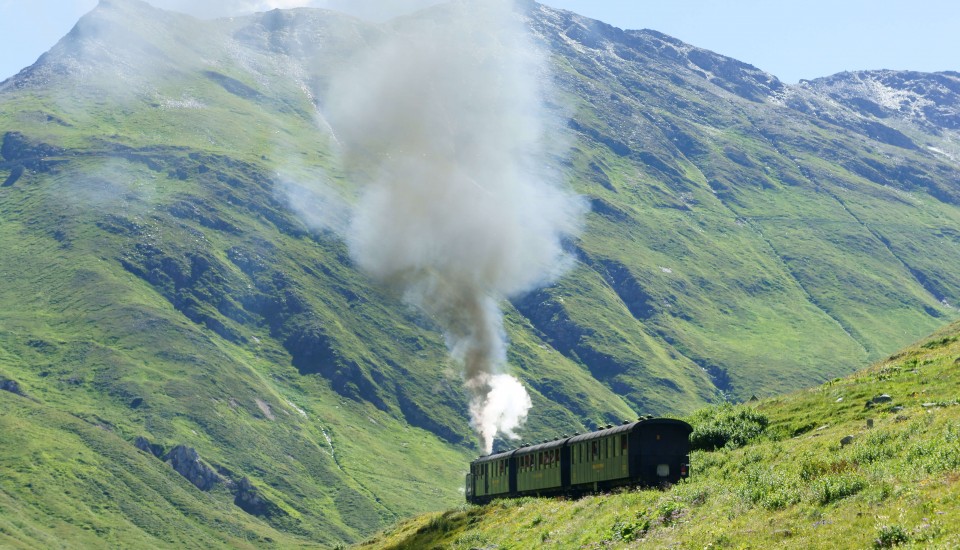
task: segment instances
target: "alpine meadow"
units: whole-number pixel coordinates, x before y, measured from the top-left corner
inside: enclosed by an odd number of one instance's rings
[[[354,544],[380,548],[821,547],[960,546],[957,371],[960,361],[960,74],[882,70],[843,73],[790,85],[752,66],[650,30],[625,30],[528,0],[454,0],[378,24],[323,9],[295,8],[207,21],[156,8],[139,0],[103,0],[39,60],[0,86],[0,548],[333,548]],[[633,489],[578,498],[526,498],[464,505],[464,476],[476,456],[636,419],[644,414],[682,419],[693,425],[690,479],[665,489]]]

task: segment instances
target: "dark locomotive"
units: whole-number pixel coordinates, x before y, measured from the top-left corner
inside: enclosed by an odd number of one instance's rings
[[[689,475],[689,436],[693,428],[683,421],[663,418],[649,418],[589,433],[535,445],[526,445],[519,448],[478,458],[470,464],[470,472],[466,477],[466,500],[471,503],[486,503],[493,499],[524,496],[579,495],[633,485],[653,486],[677,482]]]

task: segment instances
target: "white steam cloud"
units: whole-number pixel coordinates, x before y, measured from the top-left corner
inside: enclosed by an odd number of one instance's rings
[[[511,0],[479,0],[449,4],[395,23],[382,40],[366,49],[333,79],[323,110],[341,148],[345,169],[363,187],[349,226],[347,241],[357,265],[377,279],[402,291],[405,299],[425,311],[442,326],[451,355],[463,368],[465,384],[471,395],[472,424],[488,454],[498,433],[513,438],[532,404],[522,384],[507,373],[507,345],[499,303],[505,298],[527,291],[558,276],[567,261],[560,241],[577,231],[583,208],[581,199],[562,190],[548,166],[548,157],[557,153],[558,119],[544,107],[547,77],[545,58],[535,47]]]

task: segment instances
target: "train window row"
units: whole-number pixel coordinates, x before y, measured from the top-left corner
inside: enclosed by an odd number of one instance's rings
[[[573,464],[579,464],[607,459],[613,457],[623,456],[627,454],[628,446],[628,438],[626,434],[602,438],[575,444],[571,446],[571,459]],[[559,465],[561,454],[560,448],[528,454],[518,457],[518,467],[522,470],[536,470]],[[507,475],[508,458],[476,465],[474,474],[480,476],[490,476],[494,477]]]
[[[558,466],[560,461],[560,449],[554,449],[552,450],[544,451],[537,453],[532,453],[518,457],[518,467],[522,470],[531,470]]]
[[[627,454],[628,446],[628,439],[626,433],[619,436],[609,437],[578,443],[573,445],[571,450],[573,464],[579,464],[607,459],[612,457],[623,456]]]
[[[486,476],[497,477],[507,475],[507,459],[503,459],[495,461],[480,464],[473,466],[473,474],[479,476]]]

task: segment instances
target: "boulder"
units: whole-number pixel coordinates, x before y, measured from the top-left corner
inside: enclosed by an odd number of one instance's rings
[[[840,440],[840,447],[844,447],[850,444],[854,441],[854,437],[853,435],[849,435],[847,436],[846,436]]]

